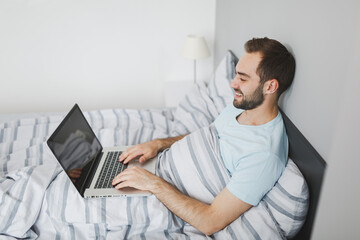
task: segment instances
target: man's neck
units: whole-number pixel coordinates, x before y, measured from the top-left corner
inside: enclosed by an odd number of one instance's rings
[[[278,108],[277,104],[275,104],[271,106],[261,105],[255,109],[247,110],[243,111],[237,118],[238,123],[244,125],[262,125],[267,123],[274,119],[278,114]]]

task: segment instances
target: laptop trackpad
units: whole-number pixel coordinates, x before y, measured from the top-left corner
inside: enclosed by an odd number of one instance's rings
[[[138,159],[136,159],[130,162],[128,166],[129,167],[138,166],[143,168],[150,172],[155,174],[156,158],[157,157],[150,159],[144,163],[143,164],[138,161]]]

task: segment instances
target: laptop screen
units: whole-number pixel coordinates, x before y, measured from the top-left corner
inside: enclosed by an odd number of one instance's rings
[[[75,105],[58,127],[47,142],[50,148],[59,162],[71,179],[75,182],[75,179],[70,176],[70,170],[82,168],[91,160],[92,160],[97,153],[102,150],[102,147],[77,104]]]

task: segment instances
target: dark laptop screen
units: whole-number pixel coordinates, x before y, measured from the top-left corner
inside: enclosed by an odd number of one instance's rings
[[[95,156],[98,152],[102,150],[102,146],[96,137],[77,104],[75,105],[49,139],[47,143],[61,165],[68,174],[70,170],[78,168],[83,168],[86,163]]]

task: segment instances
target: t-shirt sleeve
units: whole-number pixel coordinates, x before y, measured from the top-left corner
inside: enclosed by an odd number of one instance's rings
[[[258,205],[258,204],[266,193],[271,189],[279,178],[285,168],[285,164],[276,155],[266,152],[261,153],[253,153],[237,161],[236,169],[233,173],[229,182],[226,187],[229,191],[243,201],[254,206]]]

